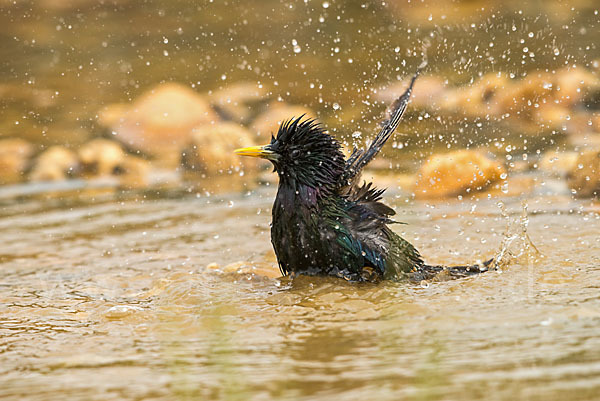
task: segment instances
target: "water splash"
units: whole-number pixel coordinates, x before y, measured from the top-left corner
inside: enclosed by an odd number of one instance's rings
[[[537,262],[544,257],[534,244],[527,231],[529,223],[528,206],[524,200],[521,205],[522,207],[521,215],[516,218],[511,218],[504,203],[501,201],[497,203],[501,210],[503,216],[507,223],[506,228],[500,248],[494,257],[494,266],[499,272],[513,264],[525,264],[529,265]]]

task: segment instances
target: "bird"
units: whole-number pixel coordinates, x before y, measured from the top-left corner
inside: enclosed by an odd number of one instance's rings
[[[379,152],[395,130],[407,107],[420,70],[416,71],[405,92],[392,104],[388,119],[382,123],[380,131],[366,149],[354,148],[348,159],[344,156],[340,142],[328,133],[320,123],[303,115],[283,122],[269,144],[238,149],[234,151],[237,155],[263,158],[271,162],[279,179],[277,192],[272,209],[271,240],[282,276],[336,276],[352,282],[377,282],[383,280],[421,282],[439,277],[460,278],[474,275],[491,269],[493,259],[474,265],[445,267],[427,265],[416,248],[389,227],[397,223],[391,218],[396,212],[382,201],[384,191],[365,181],[360,182],[361,172]]]

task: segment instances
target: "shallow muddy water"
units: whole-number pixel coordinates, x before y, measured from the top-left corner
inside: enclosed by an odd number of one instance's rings
[[[416,286],[403,283],[359,284],[325,278],[271,278],[249,273],[224,273],[204,267],[212,262],[222,266],[242,260],[247,267],[275,268],[269,237],[270,208],[274,190],[262,188],[250,194],[146,199],[141,196],[107,201],[25,201],[2,206],[0,224],[0,398],[37,400],[58,399],[221,399],[230,400],[295,399],[381,399],[470,399],[593,400],[600,391],[600,256],[600,220],[598,204],[549,196],[529,199],[528,233],[543,257],[530,254],[513,260],[500,272],[490,272],[474,278]],[[404,194],[391,192],[385,199],[395,203],[400,219],[410,224],[394,228],[416,244],[428,261],[448,264],[472,261],[497,253],[508,226],[496,199],[427,203],[406,202]],[[510,220],[517,221],[523,207],[517,200],[505,201]],[[513,254],[524,246],[513,242]]]

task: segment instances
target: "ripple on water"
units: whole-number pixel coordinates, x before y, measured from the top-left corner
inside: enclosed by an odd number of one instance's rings
[[[480,399],[486,394],[499,398],[562,399],[571,387],[577,399],[592,399],[600,388],[596,369],[600,359],[600,340],[596,333],[600,317],[598,247],[595,238],[600,222],[591,212],[559,213],[559,202],[535,203],[526,232],[545,258],[536,260],[523,251],[527,238],[517,235],[509,245],[513,258],[501,269],[463,280],[431,283],[426,287],[402,283],[358,284],[332,278],[312,277],[280,278],[271,251],[266,216],[249,213],[259,207],[267,209],[270,197],[260,202],[237,200],[235,211],[225,204],[207,206],[196,200],[157,200],[147,203],[83,204],[72,210],[53,209],[46,212],[52,224],[36,224],[29,214],[11,213],[0,232],[2,281],[0,293],[0,397],[40,399],[56,396],[91,399],[102,393],[103,399],[142,398],[169,399],[182,394],[213,399],[225,386],[249,398],[327,398],[335,393],[338,399],[411,397],[434,389],[453,399]],[[518,232],[521,206],[509,203],[506,208],[517,212],[507,220],[494,203],[479,203],[476,213],[449,213],[456,205],[439,205],[432,211],[417,204],[403,208],[408,226],[396,227],[417,245],[430,263],[450,264],[476,260],[503,247],[512,227]],[[431,220],[440,227],[435,242],[431,242]],[[583,241],[590,244],[573,252],[573,244]],[[18,233],[28,244],[17,244],[13,237]],[[509,219],[517,222],[507,229]],[[466,237],[487,239],[466,241]],[[552,241],[559,232],[561,241]]]

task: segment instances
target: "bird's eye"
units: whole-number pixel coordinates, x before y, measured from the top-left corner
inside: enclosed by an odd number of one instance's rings
[[[291,152],[291,157],[293,158],[297,158],[301,155],[301,151],[298,149],[296,149]]]

